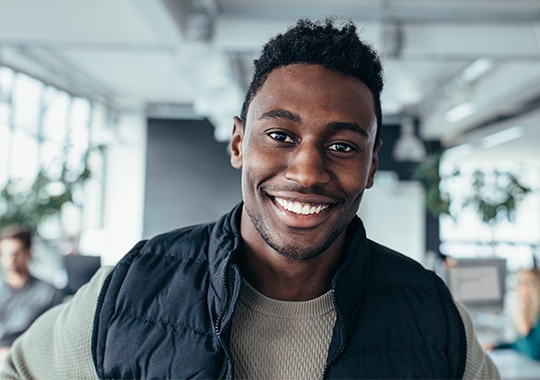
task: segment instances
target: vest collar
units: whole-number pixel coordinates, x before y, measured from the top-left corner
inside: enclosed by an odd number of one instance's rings
[[[222,302],[226,301],[232,293],[236,293],[236,284],[240,284],[236,262],[239,251],[242,245],[240,230],[240,221],[243,203],[241,202],[219,220],[212,229],[209,250],[209,268],[215,293]],[[365,286],[370,260],[368,252],[368,242],[363,224],[359,218],[355,217],[348,227],[347,234],[346,255],[343,263],[334,276],[332,286],[338,307],[347,314],[352,313],[361,297]]]
[[[333,278],[332,284],[338,308],[347,314],[353,313],[363,295],[368,277],[371,258],[369,252],[368,241],[362,221],[356,216],[350,224],[347,231],[346,244],[346,255],[343,263],[337,271]]]

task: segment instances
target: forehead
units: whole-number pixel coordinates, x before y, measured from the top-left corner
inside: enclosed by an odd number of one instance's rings
[[[25,249],[24,244],[20,239],[12,238],[7,238],[0,240],[0,253],[4,252],[7,253],[12,253],[16,251],[21,251]]]
[[[372,93],[366,85],[358,79],[327,68],[321,65],[303,64],[294,64],[275,68],[269,75],[253,99],[248,110],[248,120],[273,108],[283,108],[301,114],[347,119],[367,125],[374,124],[376,120],[374,104]]]

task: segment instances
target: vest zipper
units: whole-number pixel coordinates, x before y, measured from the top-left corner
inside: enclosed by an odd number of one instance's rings
[[[227,281],[227,275],[229,268],[229,256],[225,263],[225,269],[223,274],[222,283],[224,290],[225,305],[220,313],[217,318],[214,326],[215,332],[222,347],[225,352],[228,361],[228,365],[223,371],[220,375],[220,379],[227,379],[227,373],[230,372],[232,378],[233,371],[232,354],[229,348],[229,345],[224,342],[221,335],[221,330],[222,332],[224,326],[221,325],[224,317],[227,311],[230,307],[230,302],[229,291]],[[230,371],[227,369],[230,368]]]
[[[217,336],[220,337],[221,323],[224,315],[227,308],[228,296],[228,290],[226,284],[226,276],[224,273],[223,278],[223,284],[225,291],[225,301],[226,299],[225,305],[223,309],[220,313],[217,318],[214,326],[215,330]]]
[[[333,363],[341,354],[344,350],[345,346],[345,327],[343,324],[343,316],[337,304],[335,294],[335,290],[333,287],[331,291],[333,305],[336,311],[336,318],[337,322],[340,326],[339,330],[340,336],[339,335],[340,343],[339,348],[331,358],[327,362],[323,371],[322,378],[326,380],[329,368]]]

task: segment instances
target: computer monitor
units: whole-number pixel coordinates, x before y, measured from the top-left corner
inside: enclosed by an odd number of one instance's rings
[[[462,258],[458,259],[448,258],[446,264],[446,282],[455,299],[468,307],[474,308],[478,307],[503,308],[506,288],[506,259],[502,258]]]

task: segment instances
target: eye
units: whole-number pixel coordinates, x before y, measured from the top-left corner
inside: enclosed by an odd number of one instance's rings
[[[295,142],[294,141],[291,137],[286,134],[282,132],[271,132],[267,134],[273,139],[282,142],[291,143]]]
[[[330,145],[329,144],[328,149],[338,152],[344,152],[344,153],[353,151],[354,150],[353,147],[347,144],[343,143],[334,143]]]

